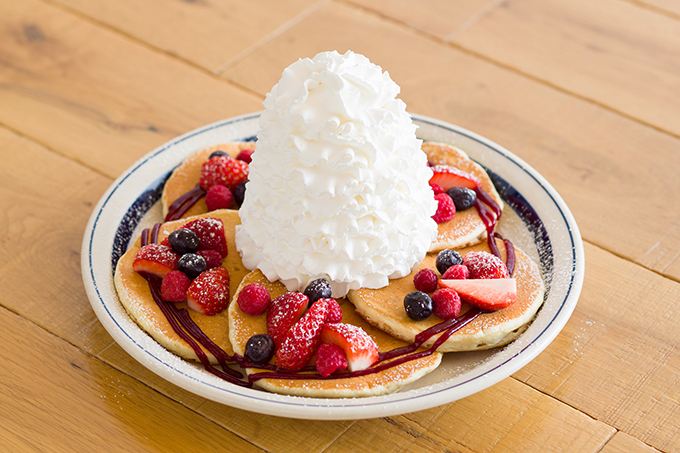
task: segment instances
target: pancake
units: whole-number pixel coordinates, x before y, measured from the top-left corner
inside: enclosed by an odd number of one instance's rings
[[[430,356],[414,360],[374,374],[359,377],[329,380],[313,379],[298,380],[276,379],[262,379],[255,382],[259,387],[273,392],[292,395],[312,397],[359,397],[380,395],[393,392],[416,380],[435,369],[440,363],[442,354],[435,353]],[[267,332],[266,323],[266,313],[259,316],[251,316],[241,311],[237,303],[232,302],[229,308],[229,335],[234,351],[243,356],[247,340],[253,335]],[[353,306],[343,298],[339,302],[343,312],[342,322],[356,325],[363,328],[376,342],[381,353],[407,344],[372,326],[356,313]],[[241,288],[250,283],[260,283],[268,289],[273,299],[287,291],[284,285],[279,282],[271,282],[257,269],[247,275],[241,284]],[[248,374],[256,373],[265,370],[247,369]]]
[[[182,358],[194,360],[199,360],[193,350],[172,328],[152,297],[147,281],[131,267],[141,242],[138,238],[132,247],[121,257],[115,271],[114,282],[121,302],[131,317],[139,326],[164,347]],[[234,227],[241,222],[236,210],[218,210],[207,214],[165,223],[160,229],[158,242],[160,242],[172,232],[190,221],[200,217],[208,217],[220,219],[224,223],[225,233],[229,252],[222,262],[230,276],[230,295],[235,293],[241,280],[249,271],[243,265],[234,245]],[[190,316],[204,333],[227,353],[231,355],[233,351],[228,336],[228,327],[227,310],[213,316],[206,316],[188,308]],[[176,303],[177,308],[187,308],[187,303]],[[213,355],[206,351],[212,363],[217,363]]]
[[[438,350],[444,352],[482,350],[502,346],[510,342],[522,333],[541,305],[544,298],[544,285],[537,264],[521,250],[515,249],[516,261],[513,277],[517,279],[517,301],[509,307],[493,312],[482,314],[450,337]],[[418,270],[425,268],[435,269],[436,254],[428,254],[418,267],[409,275],[399,279],[392,280],[388,286],[380,289],[362,289],[350,291],[347,297],[354,305],[358,313],[375,326],[407,342],[412,342],[417,334],[443,321],[434,315],[422,321],[415,321],[407,316],[403,303],[404,296],[415,289],[412,278]],[[484,242],[458,251],[463,256],[471,251],[489,251],[488,243]],[[501,255],[505,260],[505,248],[502,241],[496,241]],[[463,303],[461,314],[470,309],[469,304]],[[424,344],[432,344],[437,336]]]
[[[199,183],[202,164],[207,161],[210,154],[215,151],[219,150],[224,151],[234,158],[244,149],[253,149],[256,142],[229,142],[210,147],[199,151],[193,154],[183,161],[173,172],[165,184],[162,196],[163,217],[167,216],[168,207],[178,198],[192,189]],[[205,197],[201,199],[185,213],[183,217],[187,217],[201,214],[209,212],[205,202]]]
[[[430,247],[429,252],[437,252],[447,248],[455,249],[476,244],[487,238],[486,228],[476,209],[471,208],[456,213],[452,220],[438,225],[438,236]],[[487,173],[482,167],[470,159],[464,151],[449,145],[435,142],[424,142],[422,148],[431,163],[438,165],[450,165],[478,177],[481,182],[481,188],[492,197],[499,206],[503,209],[503,202]]]

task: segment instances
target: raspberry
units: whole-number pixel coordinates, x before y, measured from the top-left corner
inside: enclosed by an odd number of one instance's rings
[[[205,200],[208,210],[211,211],[219,209],[227,209],[232,206],[234,199],[232,192],[225,186],[220,184],[216,184],[209,188],[205,196]]]
[[[247,179],[248,175],[248,164],[243,161],[235,159],[229,156],[215,156],[202,165],[200,180],[200,187],[207,191],[211,187],[216,184],[221,184],[232,190],[241,182]]]
[[[286,335],[276,353],[276,362],[278,366],[290,371],[297,371],[304,367],[315,353],[321,340],[321,335],[322,331],[328,311],[328,307],[325,301],[321,300],[314,303],[310,309],[302,317],[298,322],[293,325]]]
[[[460,264],[450,266],[442,275],[442,279],[465,279],[469,278],[470,273],[466,265]]]
[[[415,286],[417,290],[427,293],[431,293],[437,289],[438,278],[436,274],[433,270],[425,268],[427,269],[422,269],[415,274],[413,280]]]
[[[323,300],[327,303],[328,307],[328,315],[325,322],[336,323],[341,322],[343,314],[340,306],[337,300],[329,298],[319,299],[319,300]]]
[[[435,194],[443,193],[444,191],[442,187],[437,184],[433,183],[428,183]]]
[[[188,289],[191,284],[191,280],[181,271],[175,270],[168,273],[163,279],[161,285],[161,296],[163,300],[170,302],[178,302],[186,300],[186,294]]]
[[[344,351],[341,347],[331,343],[322,343],[318,348],[315,360],[315,366],[318,372],[324,377],[326,377],[336,371],[341,371],[346,369],[348,365]]]
[[[490,253],[481,251],[483,252],[470,252],[465,255],[463,263],[467,266],[470,274],[470,278],[475,279],[486,279],[509,278],[509,275],[505,263],[498,257]]]
[[[239,293],[237,300],[240,309],[245,313],[254,316],[260,315],[266,311],[271,301],[271,297],[269,291],[263,286],[257,283],[253,283],[245,286]]]
[[[206,269],[211,269],[222,265],[222,256],[217,250],[208,249],[204,250],[200,250],[195,253],[203,257],[206,263]]]
[[[253,149],[244,149],[239,152],[239,153],[236,158],[237,159],[246,162],[246,163],[250,164],[252,160],[252,155],[254,151]]]
[[[438,203],[437,212],[431,217],[438,223],[443,223],[448,221],[452,219],[456,213],[455,206],[452,199],[448,194],[444,193],[440,193],[435,195],[435,199]]]
[[[457,292],[449,288],[441,288],[434,292],[432,296],[434,307],[433,314],[442,319],[447,320],[455,318],[460,314],[461,308],[461,300]]]

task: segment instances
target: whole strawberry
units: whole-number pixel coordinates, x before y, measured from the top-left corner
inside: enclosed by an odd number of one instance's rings
[[[227,155],[220,155],[211,158],[202,165],[200,180],[200,187],[207,191],[214,185],[219,184],[225,186],[233,191],[239,183],[248,179],[248,164],[244,161],[235,159]]]
[[[469,270],[469,277],[472,279],[488,279],[509,278],[508,270],[504,262],[496,256],[487,252],[482,251],[480,252],[470,252],[465,255],[463,263]]]
[[[309,361],[316,351],[320,342],[322,329],[326,319],[328,311],[328,306],[325,300],[321,299],[314,303],[312,306],[289,331],[278,349],[276,353],[276,362],[278,366],[290,371],[297,371],[304,367]]]

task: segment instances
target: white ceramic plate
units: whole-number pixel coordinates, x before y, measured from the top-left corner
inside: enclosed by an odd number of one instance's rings
[[[414,115],[419,138],[452,144],[462,149],[488,169],[507,205],[499,228],[502,233],[539,262],[547,287],[545,303],[528,329],[513,343],[497,350],[446,354],[441,366],[429,375],[396,393],[379,397],[340,399],[319,399],[279,395],[232,385],[206,372],[198,365],[179,359],[155,342],[130,319],[118,300],[113,283],[113,272],[116,261],[140,230],[162,220],[158,201],[165,177],[186,157],[196,150],[226,141],[255,140],[260,112],[221,121],[185,134],[150,152],[120,176],[102,197],[89,220],[82,246],[82,271],[85,287],[94,311],[111,336],[133,357],[158,375],[191,392],[227,405],[261,413],[294,418],[339,420],[381,417],[422,410],[454,401],[482,390],[511,375],[539,354],[557,335],[570,317],[580,294],[584,273],[584,251],[578,228],[567,206],[547,181],[527,164],[500,146],[478,135],[453,125],[425,117]]]

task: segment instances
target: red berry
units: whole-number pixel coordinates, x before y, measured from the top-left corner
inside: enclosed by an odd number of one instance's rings
[[[316,369],[324,378],[336,371],[341,371],[346,369],[348,365],[343,349],[336,345],[331,343],[323,343],[319,345],[316,355],[315,362]]]
[[[435,199],[438,203],[437,212],[431,217],[438,223],[442,223],[446,222],[450,220],[454,217],[456,212],[455,207],[453,201],[449,195],[445,193],[440,193],[435,195]]]
[[[161,285],[161,296],[163,300],[170,302],[178,302],[185,301],[187,297],[187,291],[191,284],[191,281],[184,272],[175,270],[168,273],[163,279]]]
[[[466,265],[469,271],[469,275],[471,279],[488,279],[509,278],[509,274],[505,263],[498,257],[490,253],[482,251],[483,252],[470,252],[465,255],[463,264]]]
[[[375,363],[378,359],[378,347],[374,340],[361,328],[354,325],[342,323],[327,323],[323,325],[321,337],[322,343],[332,343],[337,345],[343,349],[348,362],[348,367],[350,371],[358,371],[366,369]]]
[[[215,184],[207,190],[205,197],[206,204],[209,211],[220,209],[226,209],[231,208],[234,198],[232,192],[227,187],[220,184]]]
[[[244,149],[239,152],[239,153],[236,158],[237,159],[246,162],[246,163],[250,164],[252,160],[252,155],[254,151],[253,149]]]
[[[238,184],[248,178],[248,164],[243,161],[235,159],[227,155],[219,155],[211,158],[203,164],[201,171],[200,182],[200,187],[207,191],[211,187],[216,184],[220,184],[225,186],[231,190],[234,190]]]
[[[442,279],[465,279],[469,278],[470,273],[466,265],[461,264],[453,265],[448,268],[442,276]]]
[[[328,314],[326,322],[334,323],[341,322],[343,314],[342,315],[342,310],[337,300],[330,298],[318,299],[323,300],[328,304]]]
[[[229,295],[229,275],[226,269],[221,266],[205,271],[193,280],[187,292],[187,303],[190,308],[205,315],[210,316],[220,313],[228,306],[230,300]]]
[[[195,253],[203,257],[206,263],[206,269],[211,269],[222,265],[222,256],[217,250],[208,249],[204,250],[200,250]]]
[[[304,367],[309,361],[316,351],[320,342],[322,329],[324,325],[328,312],[328,306],[324,299],[315,302],[300,320],[292,326],[278,349],[276,353],[276,365],[290,371],[297,371]]]
[[[171,271],[177,269],[177,263],[180,257],[172,248],[166,245],[158,244],[149,244],[140,248],[136,255],[132,265],[134,270],[139,273],[145,273],[161,277],[165,277]]]
[[[477,279],[455,280],[442,280],[441,285],[445,287],[450,288],[457,292],[462,301],[474,306],[487,310],[496,310],[505,308],[514,303],[517,299],[516,279],[512,278],[498,278],[496,279]]]
[[[245,313],[254,316],[260,315],[266,311],[271,301],[271,296],[268,290],[263,286],[257,283],[253,283],[245,286],[239,293],[237,300],[240,309]]]
[[[431,188],[435,194],[443,193],[444,191],[442,187],[437,184],[432,183],[430,182],[429,184]]]
[[[452,187],[466,187],[470,189],[475,189],[481,183],[478,177],[474,175],[461,170],[455,167],[444,165],[436,165],[431,167],[434,173],[429,182],[440,186],[445,192]]]
[[[227,256],[228,252],[223,222],[219,219],[211,218],[200,218],[186,224],[184,227],[196,233],[199,239],[199,250],[204,250],[209,249],[218,251],[223,258]]]
[[[267,314],[267,332],[274,341],[277,346],[282,342],[290,329],[303,315],[308,304],[308,297],[301,293],[293,292],[288,292],[278,297],[271,301]]]
[[[453,289],[447,288],[441,288],[433,293],[432,298],[434,306],[433,314],[442,319],[447,320],[455,318],[460,314],[461,308],[461,300],[458,294]]]
[[[438,278],[436,273],[431,269],[424,268],[426,269],[422,269],[415,274],[413,280],[415,286],[417,290],[427,293],[431,293],[437,289]]]

